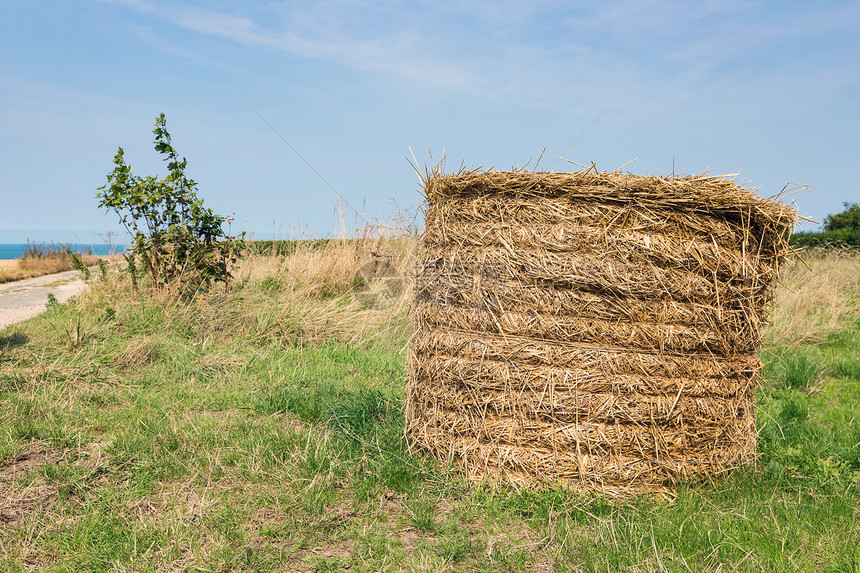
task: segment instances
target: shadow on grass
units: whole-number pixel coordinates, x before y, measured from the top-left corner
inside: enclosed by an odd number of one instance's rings
[[[11,334],[5,335],[0,334],[0,351],[6,350],[15,347],[23,346],[29,341],[29,337],[20,332],[12,332]]]

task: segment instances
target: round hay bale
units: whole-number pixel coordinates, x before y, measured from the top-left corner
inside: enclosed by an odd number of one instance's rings
[[[762,199],[726,178],[709,176],[670,178],[599,172],[590,169],[574,173],[471,171],[450,175],[431,173],[423,184],[428,206],[415,283],[416,334],[411,342],[407,421],[412,443],[444,461],[456,462],[475,480],[502,478],[523,486],[563,486],[621,494],[671,487],[681,481],[713,475],[752,459],[756,444],[753,395],[760,382],[759,332],[781,260],[790,251],[786,241],[797,218],[796,210],[776,201]]]

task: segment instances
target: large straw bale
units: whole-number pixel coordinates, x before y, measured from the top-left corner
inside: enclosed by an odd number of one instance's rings
[[[411,342],[407,418],[412,443],[445,461],[457,462],[472,479],[506,479],[522,486],[549,486],[559,483],[572,488],[622,494],[671,487],[680,481],[713,475],[752,459],[756,447],[753,395],[760,382],[760,331],[780,264],[789,251],[786,240],[796,220],[796,210],[775,200],[764,200],[726,177],[661,177],[599,172],[592,168],[575,173],[467,171],[452,175],[429,173],[424,188],[428,203],[415,294],[416,333]]]

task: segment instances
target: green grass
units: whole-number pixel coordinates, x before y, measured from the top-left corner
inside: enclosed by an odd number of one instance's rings
[[[333,239],[299,239],[297,240],[255,240],[246,242],[246,249],[251,254],[259,254],[271,256],[289,256],[301,250],[309,250],[324,249]]]
[[[561,491],[530,492],[495,486],[473,486],[406,448],[403,417],[406,329],[396,325],[357,344],[338,334],[319,336],[297,311],[282,311],[281,282],[266,278],[247,282],[235,294],[204,297],[185,307],[131,291],[117,283],[80,301],[51,307],[43,316],[0,332],[0,501],[0,571],[367,571],[860,571],[860,323],[848,326],[818,344],[765,348],[767,380],[758,395],[759,461],[755,466],[710,483],[684,486],[674,499],[645,498],[622,501]]]

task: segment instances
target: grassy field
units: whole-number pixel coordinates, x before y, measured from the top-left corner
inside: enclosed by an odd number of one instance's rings
[[[808,571],[859,572],[860,564],[860,255],[812,253],[807,264],[787,267],[765,348],[767,382],[758,395],[759,459],[757,465],[708,483],[681,487],[676,497],[620,500],[472,485],[428,459],[407,452],[402,409],[409,324],[407,302],[392,273],[372,281],[371,251],[390,254],[391,268],[404,270],[414,244],[408,241],[334,243],[275,257],[253,255],[245,261],[231,293],[204,295],[185,305],[143,291],[134,293],[122,272],[94,279],[93,288],[72,303],[54,306],[42,316],[0,332],[0,571]]]

